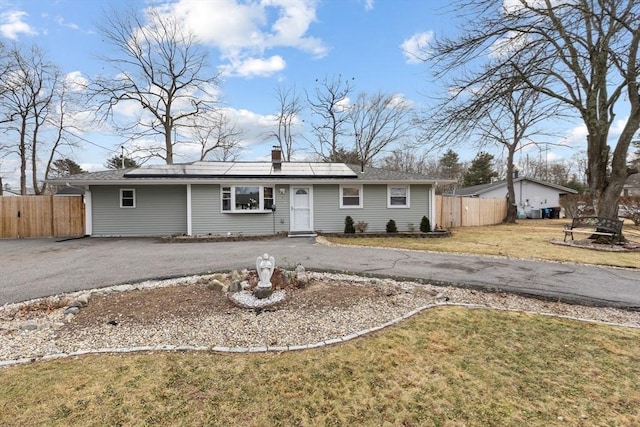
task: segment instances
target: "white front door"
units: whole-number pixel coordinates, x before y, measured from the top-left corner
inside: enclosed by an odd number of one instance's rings
[[[292,187],[291,194],[291,208],[292,212],[291,221],[291,231],[313,231],[312,218],[312,191],[311,187]]]

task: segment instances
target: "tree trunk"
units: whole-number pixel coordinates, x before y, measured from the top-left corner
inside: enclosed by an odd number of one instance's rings
[[[170,122],[170,118],[166,120],[164,127],[165,129],[165,140],[166,156],[165,161],[166,159],[166,164],[170,165],[173,164],[173,148],[171,136],[172,126]]]
[[[27,195],[26,180],[27,151],[26,142],[26,118],[23,117],[22,120],[20,134],[19,152],[20,156],[20,195]]]
[[[507,213],[504,222],[507,223],[516,223],[517,212],[517,208],[514,185],[514,168],[513,163],[515,144],[513,146],[509,146],[507,164],[507,187],[508,191],[507,198]]]
[[[628,175],[625,156],[620,155],[621,150],[617,146],[611,161],[611,168],[608,168],[610,149],[606,142],[607,134],[595,135],[592,132],[588,137],[588,164],[587,177],[594,208],[596,216],[607,218],[618,218],[618,207],[623,187]],[[618,140],[618,144],[626,144],[628,146],[630,142],[623,141],[621,136]]]

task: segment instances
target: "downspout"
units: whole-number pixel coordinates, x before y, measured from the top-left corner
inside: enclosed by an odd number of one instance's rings
[[[85,215],[85,236],[92,236],[92,194],[90,188],[86,188],[84,195]]]
[[[432,229],[435,229],[436,225],[438,225],[442,226],[442,224],[437,224],[436,221],[436,189],[437,183],[435,183],[431,185],[431,189],[429,194],[430,202],[429,201],[430,207],[430,222],[432,225]]]
[[[191,184],[187,184],[187,189],[186,187],[187,193],[186,210],[187,210],[186,214],[187,218],[187,234],[188,236],[192,236],[192,191]]]

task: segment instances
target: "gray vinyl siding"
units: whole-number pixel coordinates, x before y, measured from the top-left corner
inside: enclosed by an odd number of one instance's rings
[[[276,213],[240,213],[222,212],[221,207],[220,185],[213,185],[192,185],[191,189],[192,199],[192,233],[196,235],[217,234],[225,234],[230,233],[234,234],[257,235],[273,234],[275,218],[275,233],[289,232],[289,186],[275,186],[275,193]],[[281,187],[285,190],[284,194],[280,194]]]
[[[363,185],[363,208],[340,208],[339,191],[339,185],[315,185],[313,189],[314,201],[314,230],[321,232],[343,232],[346,215],[353,217],[354,222],[363,221],[368,223],[367,231],[376,232],[385,232],[387,223],[391,218],[395,221],[399,231],[409,231],[408,223],[412,223],[418,230],[422,216],[430,217],[430,209],[429,202],[431,187],[427,185],[410,185],[410,208],[387,208],[387,185],[383,184]]]
[[[150,186],[140,186],[124,185],[122,186],[92,186],[92,235],[97,236],[161,236],[176,233],[186,233],[187,229],[186,200],[186,186],[182,185]],[[136,208],[120,208],[120,188],[135,189]]]

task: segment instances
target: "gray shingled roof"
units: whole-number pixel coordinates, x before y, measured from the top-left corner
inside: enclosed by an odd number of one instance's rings
[[[464,196],[477,196],[501,187],[506,187],[507,183],[506,180],[495,181],[495,182],[456,189],[452,194]],[[566,187],[530,178],[522,177],[514,178],[514,183],[522,181],[528,181],[532,182],[555,189],[561,192],[574,194],[578,192],[573,189]]]

